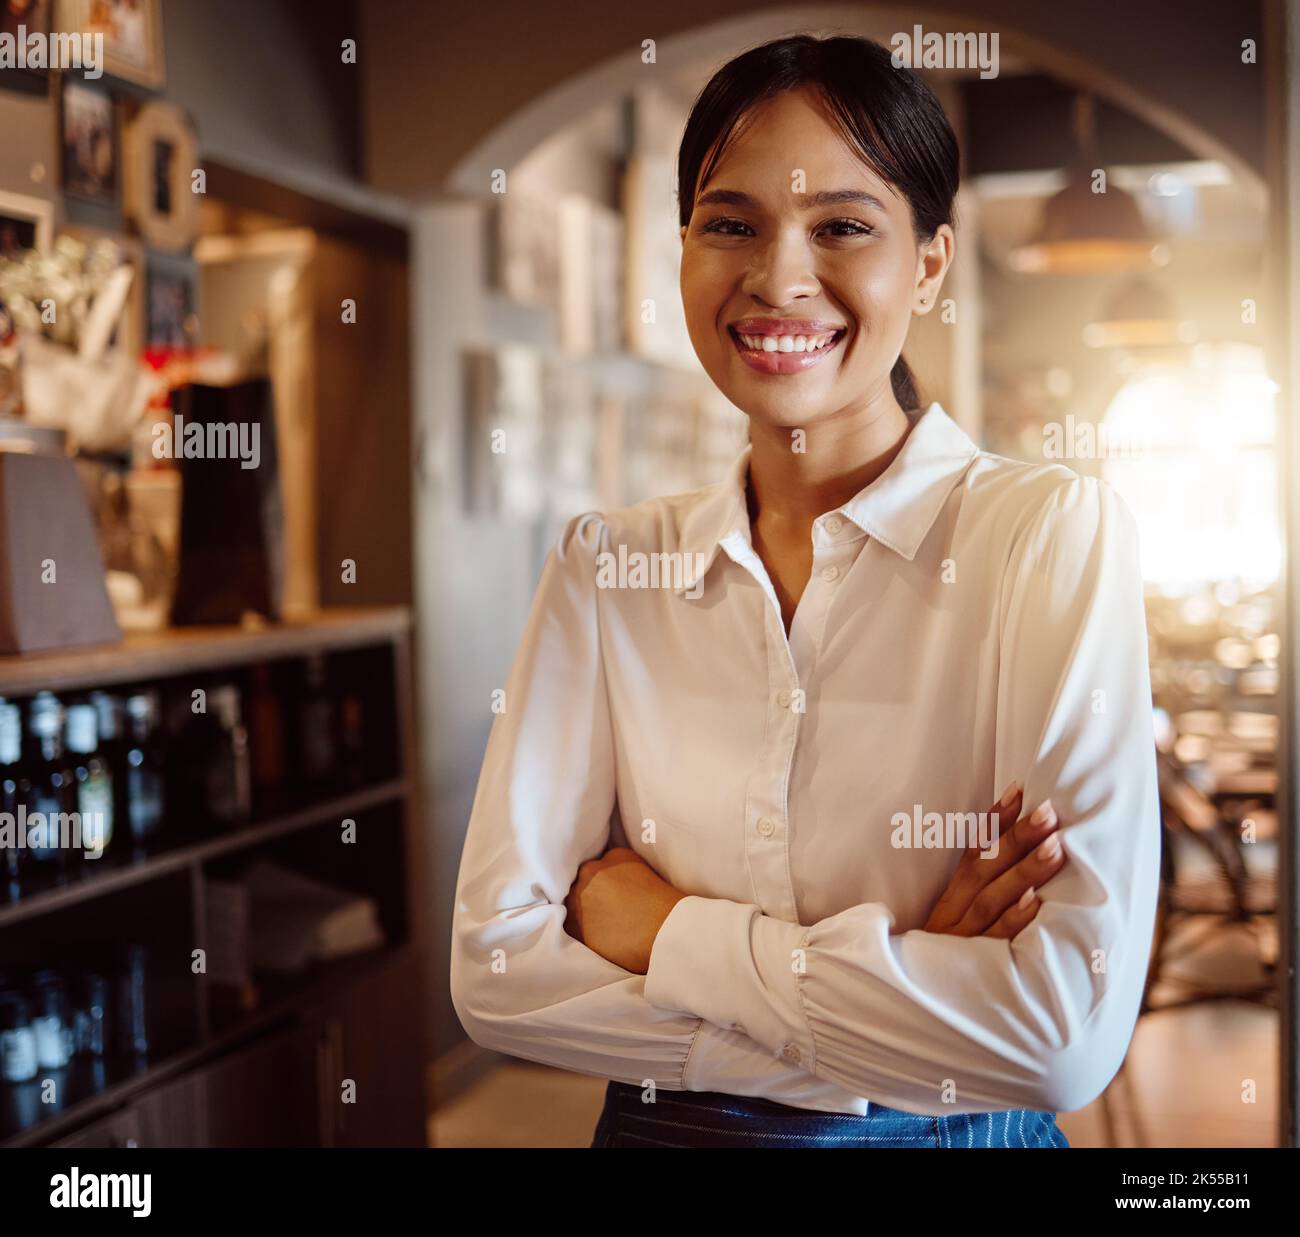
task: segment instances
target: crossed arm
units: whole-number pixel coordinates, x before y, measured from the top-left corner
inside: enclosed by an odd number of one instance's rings
[[[570,521],[548,561],[508,685],[511,710],[495,720],[473,809],[455,907],[452,1000],[473,1039],[503,1052],[627,1082],[759,1096],[848,1112],[857,1097],[916,1112],[1078,1108],[1102,1091],[1121,1062],[1136,1019],[1154,915],[1159,837],[1144,618],[1133,518],[1110,488],[1080,477],[1059,486],[1017,546],[1002,644],[995,765],[999,785],[1023,778],[1022,797],[1003,820],[1050,797],[1063,828],[1064,854],[1033,868],[1038,844],[1026,819],[1015,826],[1010,863],[976,888],[956,878],[924,929],[896,934],[888,906],[868,902],[808,926],[777,921],[753,906],[676,891],[622,853],[605,854],[615,797],[612,742],[597,634],[592,567],[602,523],[592,515]]]

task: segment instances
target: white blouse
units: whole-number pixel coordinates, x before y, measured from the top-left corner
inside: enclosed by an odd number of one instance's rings
[[[749,446],[719,485],[568,521],[547,561],[488,742],[462,860],[454,915],[451,978],[454,1005],[470,1037],[491,1050],[634,1084],[765,1097],[800,1108],[866,1114],[870,1102],[928,1115],[1008,1109],[1076,1110],[1100,1093],[1120,1066],[1133,1030],[1147,966],[1157,888],[1160,832],[1145,619],[1135,519],[1112,487],[1062,466],[1021,463],[980,450],[937,403],[924,410],[886,471],[841,507],[815,520],[813,568],[787,637],[771,580],[752,546],[745,497]],[[921,929],[961,857],[937,831],[895,825],[990,809],[1013,778],[1024,783],[1024,812],[1050,796],[1061,818],[1067,865],[1041,888],[1038,916],[1013,941],[934,934]],[[623,971],[565,933],[565,901],[580,863],[617,844],[630,846],[685,896],[662,924],[646,977]]]

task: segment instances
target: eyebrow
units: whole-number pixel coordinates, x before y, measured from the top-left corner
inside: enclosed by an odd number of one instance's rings
[[[810,194],[794,194],[795,202],[805,209],[844,204],[859,204],[887,213],[885,205],[878,197],[860,190],[850,189],[833,190]],[[731,205],[759,209],[761,204],[750,195],[740,191],[724,189],[714,189],[706,192],[697,199],[696,205]]]

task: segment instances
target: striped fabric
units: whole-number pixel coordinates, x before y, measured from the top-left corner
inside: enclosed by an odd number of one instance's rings
[[[644,1102],[641,1088],[610,1081],[591,1147],[932,1147],[998,1147],[1013,1148],[1068,1147],[1068,1141],[1057,1126],[1054,1113],[1023,1109],[936,1117],[913,1114],[873,1104],[867,1116],[814,1112],[760,1099],[705,1092],[657,1092],[653,1103]]]

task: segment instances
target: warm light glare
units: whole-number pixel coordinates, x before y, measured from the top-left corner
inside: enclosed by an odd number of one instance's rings
[[[1106,459],[1102,475],[1121,493],[1139,522],[1144,578],[1176,592],[1203,582],[1240,579],[1260,588],[1276,580],[1282,563],[1274,441],[1276,384],[1266,374],[1260,349],[1239,345],[1199,346],[1187,367],[1145,367],[1117,393],[1105,417],[1105,427],[1121,440],[1143,444],[1137,456]]]

